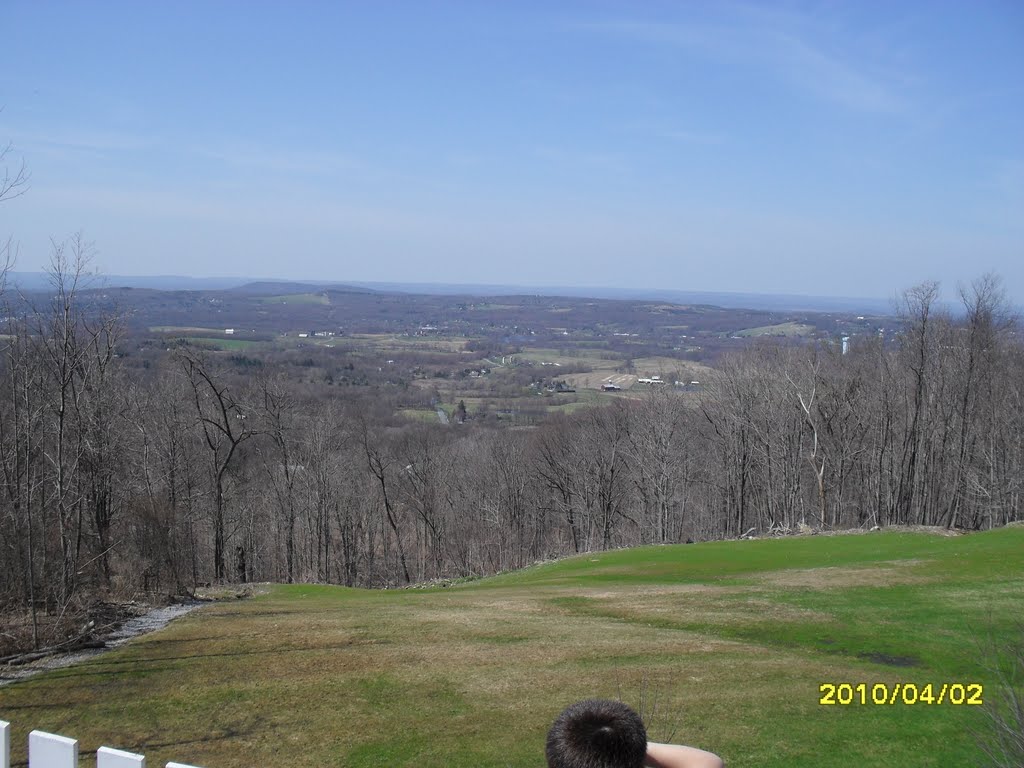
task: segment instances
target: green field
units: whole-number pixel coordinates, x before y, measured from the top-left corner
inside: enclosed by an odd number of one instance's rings
[[[242,351],[267,344],[268,342],[262,341],[220,337],[185,337],[184,340],[194,345],[213,347],[217,349],[228,351]]]
[[[614,369],[622,364],[621,356],[611,353],[592,350],[574,354],[553,349],[537,347],[529,347],[514,356],[518,362],[531,362],[538,365],[544,362],[551,363],[557,363],[561,366],[586,366],[596,369]],[[558,367],[554,367],[549,373],[555,377],[559,374]]]
[[[27,732],[35,727],[76,736],[87,751],[103,743],[144,752],[155,766],[170,759],[215,768],[242,766],[541,766],[545,729],[564,704],[588,696],[658,699],[652,738],[681,740],[716,751],[733,767],[934,766],[983,764],[970,729],[983,727],[983,707],[962,705],[819,705],[820,683],[876,685],[982,683],[986,701],[997,697],[984,651],[991,641],[1021,640],[1019,622],[1024,614],[1024,526],[965,536],[896,532],[654,547],[592,554],[447,588],[371,591],[308,585],[276,586],[252,600],[213,604],[130,646],[74,667],[0,689],[0,718],[14,722],[15,755],[22,755]]]
[[[431,423],[438,423],[438,417],[435,409],[416,409],[408,408],[406,409],[400,409],[397,413],[402,416],[415,421]]]
[[[737,331],[734,335],[742,337],[771,336],[802,337],[812,335],[815,331],[814,326],[792,322],[759,327]]]
[[[149,326],[148,331],[156,333],[178,333],[201,334],[223,334],[224,329],[202,327],[190,326]]]
[[[467,339],[461,337],[455,338],[448,338],[437,336],[408,336],[389,334],[352,334],[342,337],[335,337],[330,340],[331,345],[341,346],[354,351],[371,351],[376,353],[399,352],[431,352],[452,353],[452,361],[457,365],[458,356],[466,347]]]

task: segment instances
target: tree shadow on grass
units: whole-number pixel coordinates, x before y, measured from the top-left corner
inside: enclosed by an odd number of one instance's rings
[[[171,740],[158,741],[156,736],[146,738],[130,744],[119,744],[116,748],[140,754],[151,752],[156,749],[185,747],[191,745],[217,743],[250,736],[257,732],[264,725],[263,718],[255,717],[243,727],[236,726],[222,727],[211,733],[201,736]],[[95,759],[99,748],[88,750],[79,749],[79,759],[89,757]],[[11,768],[29,768],[28,760],[10,762]],[[147,757],[147,764],[151,761],[151,757]],[[179,755],[177,759],[184,759]],[[158,761],[161,765],[164,760]]]
[[[212,652],[150,658],[139,658],[108,660],[94,662],[75,667],[52,670],[45,680],[55,681],[80,678],[109,676],[114,673],[118,667],[143,669],[147,672],[166,671],[178,671],[177,667],[166,662],[252,656],[271,656],[292,653],[345,650],[356,647],[382,644],[378,641],[353,640],[345,643],[294,648],[281,648]],[[13,682],[4,687],[8,690],[16,690],[22,685],[38,676]],[[5,709],[13,709],[18,707],[5,705]]]

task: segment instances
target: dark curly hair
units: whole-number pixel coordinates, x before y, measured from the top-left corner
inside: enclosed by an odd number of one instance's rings
[[[644,725],[639,715],[628,706],[618,701],[591,699],[572,704],[557,717],[547,736],[546,755],[549,768],[642,768],[647,750],[647,737]]]

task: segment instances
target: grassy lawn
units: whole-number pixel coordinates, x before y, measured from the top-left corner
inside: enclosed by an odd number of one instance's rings
[[[155,766],[172,759],[215,768],[242,766],[539,766],[547,727],[563,705],[586,696],[622,697],[636,706],[642,694],[659,702],[651,738],[673,738],[718,751],[731,767],[914,766],[979,765],[981,756],[968,729],[983,723],[980,706],[819,706],[819,683],[984,683],[986,700],[996,695],[980,649],[991,638],[1009,640],[1024,611],[1024,526],[961,537],[892,533],[655,547],[592,554],[447,588],[374,592],[313,585],[278,586],[250,601],[213,604],[112,654],[0,690],[0,719],[13,721],[16,758],[32,727],[73,735],[90,751],[102,743],[142,751]]]

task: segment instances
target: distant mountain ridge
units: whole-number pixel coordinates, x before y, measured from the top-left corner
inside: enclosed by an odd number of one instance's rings
[[[234,292],[257,295],[295,294],[331,292],[340,293],[377,293],[378,291],[367,287],[338,283],[322,283],[279,281],[254,281],[228,289]]]
[[[515,285],[375,282],[353,281],[351,285],[385,291],[425,294],[490,296],[499,295],[534,295],[643,301],[664,301],[678,304],[705,305],[733,309],[757,309],[787,311],[842,312],[859,312],[888,315],[894,312],[894,299],[886,299],[855,297],[832,297],[791,294],[762,294],[731,292],[688,291],[669,289],[643,289],[582,286],[529,286]]]
[[[583,298],[659,301],[716,306],[725,308],[831,312],[861,312],[871,314],[892,314],[894,307],[893,299],[729,292],[687,291],[671,289],[643,289],[582,286],[530,286],[510,284],[413,283],[370,281],[264,280],[245,277],[193,277],[169,275],[147,276],[101,275],[94,276],[89,287],[103,288],[130,287],[169,291],[205,291],[228,290],[251,294],[291,294],[327,291],[344,292],[391,292],[444,295],[492,296],[501,295],[535,295]],[[47,290],[50,286],[48,275],[42,272],[9,272],[6,279],[9,287],[31,291]]]
[[[214,277],[202,278],[169,275],[149,276],[133,276],[101,274],[87,274],[85,284],[91,288],[109,288],[128,287],[170,291],[189,290],[222,290],[234,288],[248,282],[249,278]],[[51,286],[49,276],[46,272],[28,272],[12,271],[7,274],[7,286],[30,291],[47,290]]]

